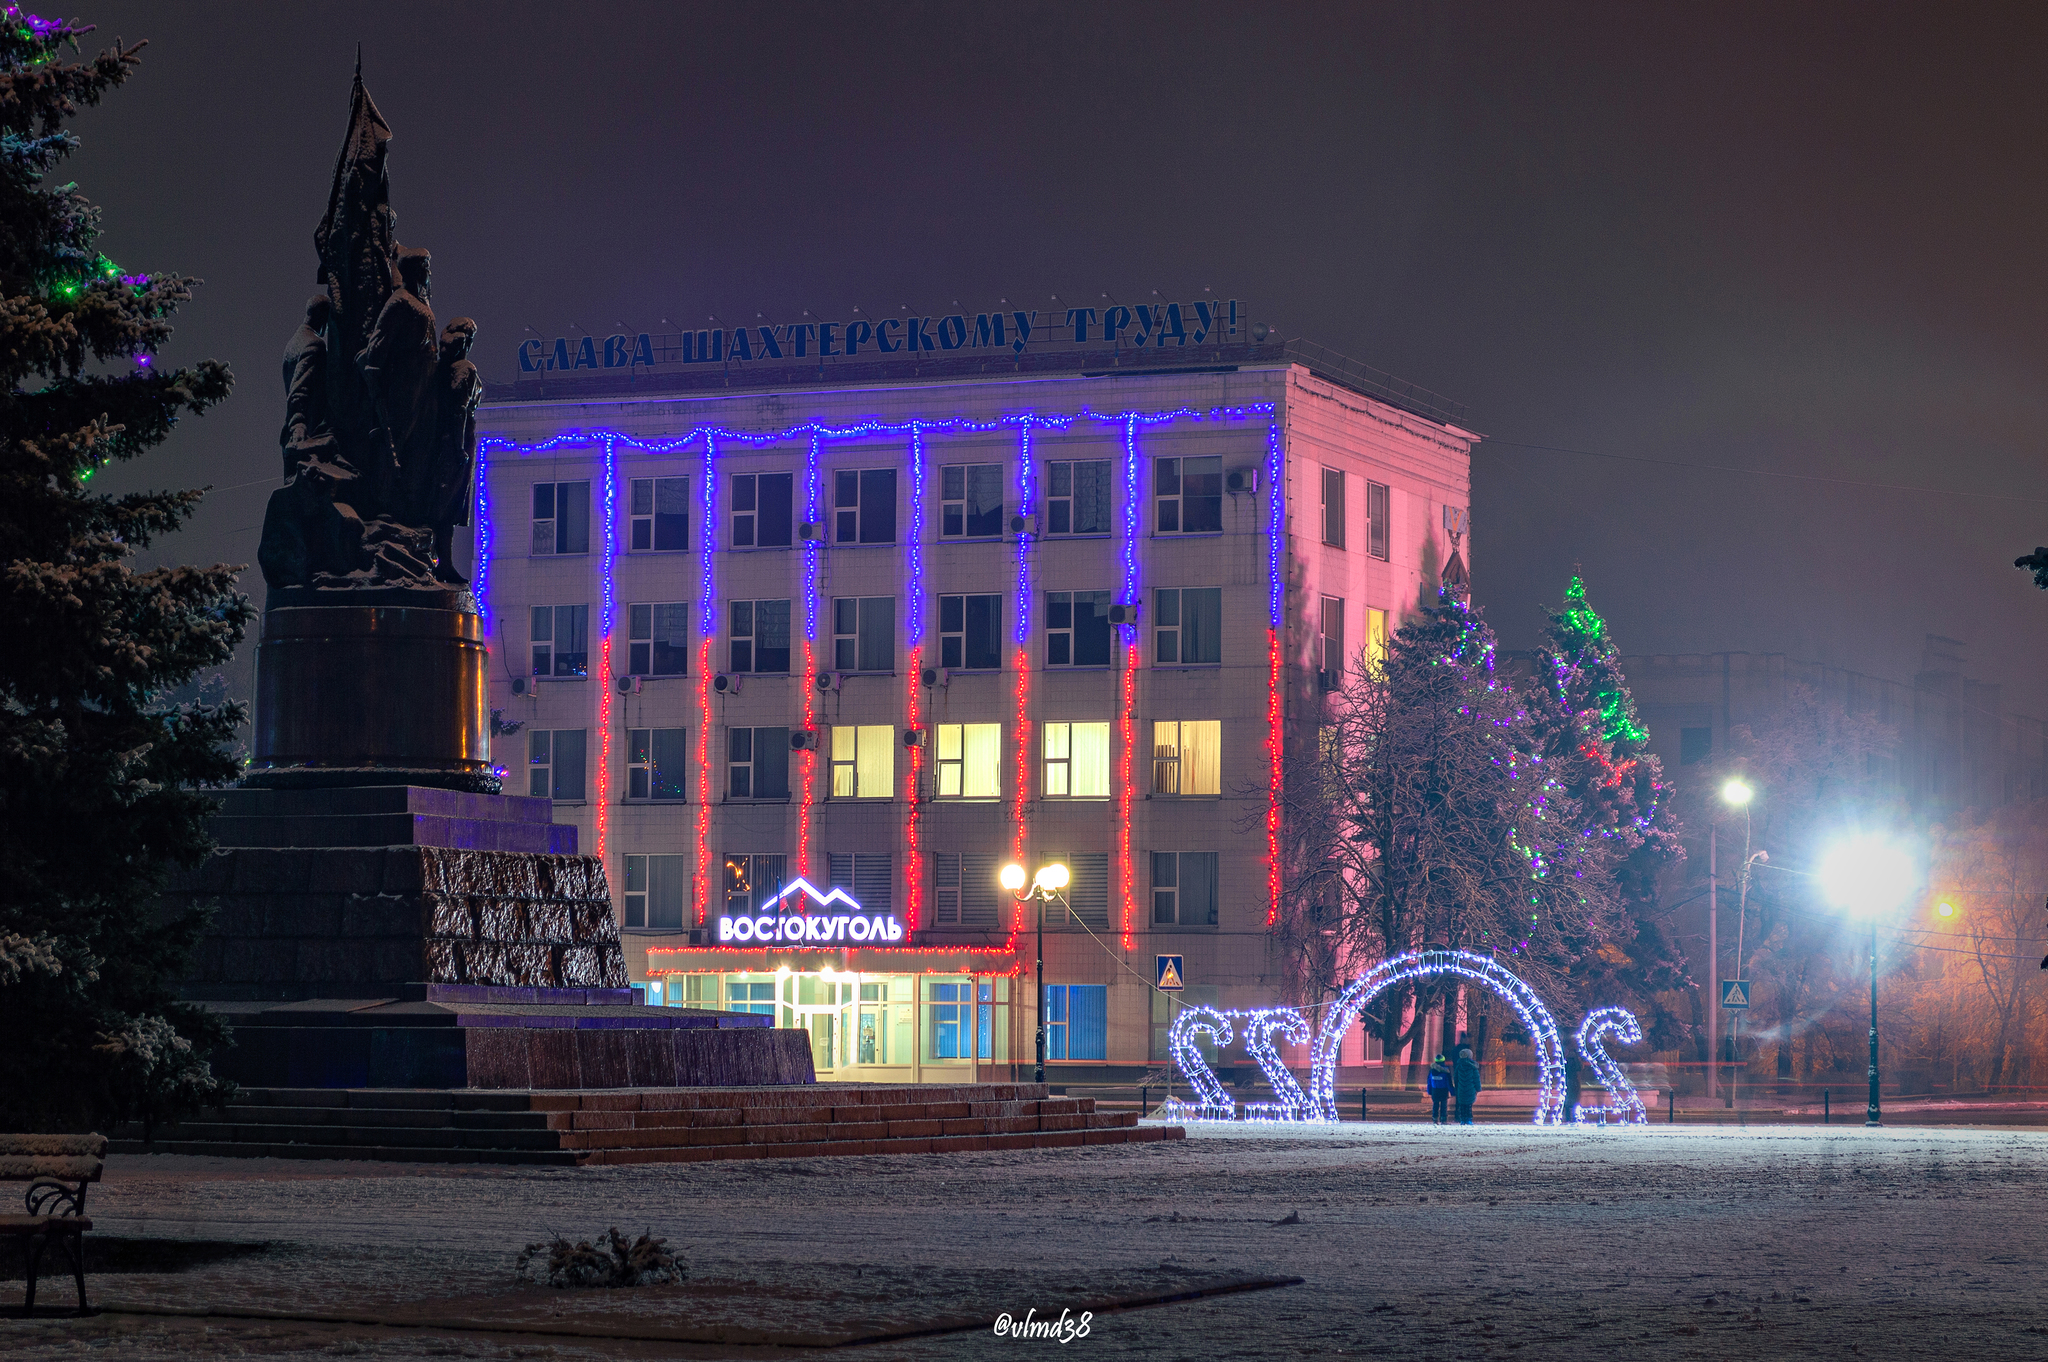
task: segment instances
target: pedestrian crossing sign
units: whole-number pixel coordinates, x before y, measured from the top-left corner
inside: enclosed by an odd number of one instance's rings
[[[1183,957],[1179,955],[1161,955],[1156,957],[1157,963],[1156,987],[1162,991],[1178,991],[1184,989],[1183,974]]]
[[[1750,1006],[1750,980],[1723,980],[1722,985],[1721,1007],[1725,1010],[1747,1010]]]

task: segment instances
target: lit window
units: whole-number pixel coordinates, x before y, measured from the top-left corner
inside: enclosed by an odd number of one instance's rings
[[[586,729],[552,730],[529,729],[529,795],[565,802],[582,802],[585,797]]]
[[[688,549],[688,486],[686,477],[632,479],[630,483],[629,552],[684,551]]]
[[[587,619],[587,604],[531,607],[532,674],[539,678],[583,679],[588,676]]]
[[[1190,795],[1211,796],[1220,794],[1220,720],[1201,721],[1161,721],[1154,724],[1154,770],[1153,793],[1163,795]]]
[[[628,729],[628,798],[681,801],[687,798],[686,764],[687,730],[683,728]]]
[[[1390,493],[1387,485],[1367,482],[1367,510],[1370,556],[1382,560],[1389,559],[1390,521]]]
[[[724,871],[724,915],[742,916],[757,912],[773,901],[786,883],[786,856],[781,854],[746,853],[726,855]]]
[[[1153,622],[1155,637],[1155,664],[1171,666],[1215,665],[1220,663],[1220,634],[1221,588],[1179,588],[1156,590]]]
[[[1341,548],[1345,547],[1345,474],[1340,470],[1322,469],[1322,506],[1323,518],[1322,541],[1325,545]]]
[[[1366,623],[1365,660],[1370,674],[1376,677],[1382,673],[1387,658],[1388,642],[1387,613],[1382,609],[1366,608]]]
[[[790,748],[787,726],[758,726],[728,728],[728,797],[732,799],[787,799],[789,795],[788,772]]]
[[[1107,722],[1095,723],[1058,722],[1043,725],[1044,795],[1056,798],[1107,798],[1109,793],[1110,743],[1110,726]]]
[[[1001,668],[1001,596],[997,594],[982,595],[943,595],[939,597],[941,652],[940,665],[949,669],[996,670]]]
[[[942,538],[994,537],[1003,534],[1004,490],[1004,469],[1002,464],[965,464],[941,466],[940,534]]]
[[[1112,463],[1108,460],[1053,462],[1049,465],[1046,523],[1047,534],[1095,535],[1112,533]]]
[[[629,855],[625,857],[624,927],[633,928],[679,928],[683,926],[691,875],[690,858],[682,855]]]
[[[553,483],[538,483],[533,486],[531,551],[534,555],[585,554],[589,553],[589,481]]]
[[[1110,666],[1112,651],[1112,636],[1108,618],[1113,593],[1106,591],[1088,592],[1048,592],[1046,614],[1046,666]]]
[[[834,478],[835,542],[842,544],[896,543],[896,469],[836,470]]]
[[[1106,1059],[1106,987],[1102,985],[1046,985],[1042,1002],[1047,1034],[1047,1058],[1061,1060]]]
[[[735,548],[758,547],[787,547],[791,544],[793,477],[788,473],[735,475],[729,480],[732,511],[730,545]]]
[[[833,599],[834,670],[841,672],[892,672],[894,668],[894,597],[870,597],[866,598],[837,598]]]
[[[937,724],[937,795],[942,798],[999,798],[1001,724]]]
[[[729,606],[729,672],[787,674],[791,666],[791,602],[787,600],[734,600]]]
[[[977,1006],[974,998],[976,985],[969,982],[936,982],[931,985],[932,1049],[934,1059],[992,1058],[992,984],[979,984],[981,1003]]]
[[[687,675],[689,629],[692,607],[688,602],[670,603],[639,603],[630,605],[628,611],[629,630],[628,672],[638,676]]]
[[[1155,493],[1157,501],[1156,532],[1161,534],[1220,532],[1223,491],[1222,460],[1220,456],[1192,458],[1162,458],[1155,460]]]
[[[833,726],[831,756],[832,798],[893,798],[895,728],[887,725],[861,725],[857,726]]]
[[[724,1010],[774,1016],[776,1011],[776,986],[774,981],[760,982],[727,982]]]
[[[1214,926],[1217,922],[1217,884],[1218,854],[1214,852],[1155,852],[1151,854],[1153,894],[1153,926]]]

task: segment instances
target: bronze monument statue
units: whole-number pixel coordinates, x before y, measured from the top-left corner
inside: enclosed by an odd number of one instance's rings
[[[282,356],[287,409],[280,437],[285,485],[269,498],[258,556],[268,593],[258,670],[256,758],[246,784],[284,787],[409,783],[494,792],[485,731],[483,629],[454,552],[454,527],[470,522],[481,379],[468,354],[478,327],[464,316],[438,327],[431,303],[430,254],[397,241],[386,164],[391,131],[365,89],[358,60],[348,125],[325,214],[314,233],[318,289]]]

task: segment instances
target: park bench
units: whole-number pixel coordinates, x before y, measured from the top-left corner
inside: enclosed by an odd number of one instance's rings
[[[87,1183],[100,1181],[108,1141],[101,1135],[0,1135],[0,1182],[28,1182],[25,1198],[26,1214],[0,1214],[0,1234],[22,1240],[26,1265],[23,1316],[33,1313],[38,1269],[44,1249],[53,1241],[61,1245],[70,1259],[77,1286],[79,1314],[86,1312],[82,1235],[93,1223],[83,1214]]]

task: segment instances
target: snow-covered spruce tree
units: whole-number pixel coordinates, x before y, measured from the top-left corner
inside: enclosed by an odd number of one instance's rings
[[[1581,810],[1589,833],[1600,840],[1613,864],[1614,883],[1622,909],[1603,940],[1574,942],[1573,978],[1581,994],[1594,1002],[1627,1004],[1645,1021],[1646,1040],[1654,1050],[1681,1047],[1687,1025],[1657,996],[1690,987],[1685,959],[1657,902],[1661,871],[1684,856],[1659,759],[1648,750],[1649,734],[1636,709],[1604,619],[1588,604],[1582,579],[1574,575],[1561,608],[1550,614],[1545,646],[1537,651],[1535,693],[1528,696],[1539,753]]]
[[[161,1118],[213,1098],[219,1089],[199,1055],[220,1033],[201,1010],[176,1003],[171,988],[204,924],[197,913],[161,921],[150,907],[173,866],[195,864],[207,851],[205,790],[235,776],[227,744],[244,717],[240,705],[168,706],[156,697],[230,657],[252,614],[231,566],[134,569],[130,556],[191,516],[199,491],[98,495],[89,490],[94,471],[159,445],[181,413],[200,413],[227,396],[231,377],[216,361],[166,373],[151,363],[194,279],[127,273],[96,250],[100,214],[70,186],[45,180],[77,143],[63,123],[131,75],[140,44],[78,59],[82,25],[39,19],[9,5],[0,19],[0,610],[18,643],[0,654],[0,1038],[0,1129],[55,1129],[136,1116]]]
[[[1587,942],[1605,939],[1617,918],[1611,851],[1599,838],[1585,836],[1585,815],[1542,757],[1531,712],[1496,669],[1496,641],[1481,614],[1448,593],[1395,632],[1382,668],[1356,658],[1342,690],[1328,697],[1315,760],[1294,765],[1283,793],[1288,876],[1277,934],[1304,1002],[1369,961],[1407,950],[1446,946],[1496,955],[1566,1014],[1571,1010],[1570,972]],[[1388,1055],[1419,1037],[1430,1002],[1458,982],[1448,978],[1405,996],[1383,994],[1369,1020]],[[1403,1026],[1406,1002],[1417,1004]]]

